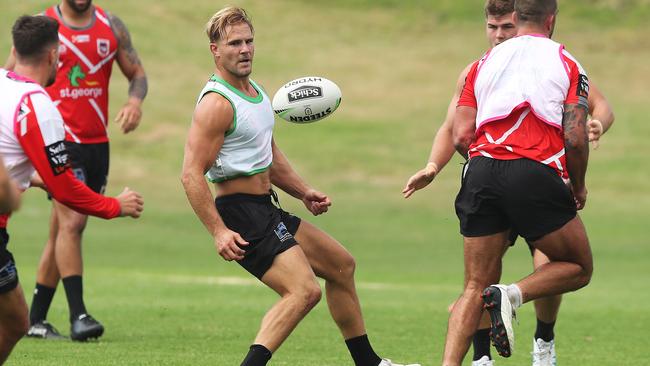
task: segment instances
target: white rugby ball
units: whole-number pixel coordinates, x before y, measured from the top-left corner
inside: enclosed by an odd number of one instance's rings
[[[296,79],[287,83],[278,90],[275,94],[272,103],[274,111],[278,116],[287,121],[295,123],[310,123],[318,121],[330,115],[337,109],[340,104],[342,95],[339,87],[334,82],[322,77],[310,76]]]

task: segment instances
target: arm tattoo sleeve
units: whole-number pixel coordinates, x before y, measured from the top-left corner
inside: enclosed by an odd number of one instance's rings
[[[142,70],[142,64],[136,51],[133,46],[130,34],[126,26],[119,17],[118,17],[110,13],[109,17],[112,27],[119,44],[119,52],[122,52],[125,56],[125,60],[128,64],[125,68],[131,68],[136,67]],[[142,71],[142,75],[134,75],[130,77],[129,96],[135,97],[143,100],[147,94],[148,86],[146,75]]]
[[[565,147],[567,150],[571,150],[578,146],[588,146],[588,135],[586,126],[586,122],[588,111],[589,110],[580,104],[571,104],[565,106],[565,110],[563,116],[563,122]]]

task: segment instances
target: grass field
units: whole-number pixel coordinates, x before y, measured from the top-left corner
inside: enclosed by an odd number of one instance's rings
[[[308,219],[338,238],[357,258],[357,282],[369,334],[377,351],[395,360],[439,365],[446,330],[447,306],[459,293],[462,283],[462,247],[452,203],[458,188],[460,158],[456,157],[430,187],[406,201],[399,194],[407,178],[425,163],[435,131],[442,120],[458,73],[485,49],[481,1],[334,0],[325,2],[289,0],[230,1],[250,10],[257,30],[254,78],[272,92],[285,81],[304,75],[322,75],[339,83],[344,95],[340,110],[325,122],[303,126],[277,122],[275,137],[298,171],[313,185],[331,195],[334,205],[327,215]],[[197,0],[117,1],[97,2],[120,16],[128,26],[149,76],[150,92],[144,107],[144,121],[135,133],[124,136],[112,125],[112,156],[109,194],[117,194],[125,184],[142,192],[146,199],[145,215],[139,220],[91,221],[85,237],[85,298],[90,312],[105,324],[107,331],[101,341],[88,343],[20,341],[8,363],[14,365],[238,365],[254,336],[261,317],[277,296],[251,279],[241,268],[218,257],[209,238],[186,202],[179,181],[183,145],[196,95],[213,70],[202,25],[222,4]],[[555,38],[566,44],[613,105],[618,119],[597,150],[592,151],[588,176],[589,202],[582,215],[588,229],[595,258],[595,272],[590,286],[565,298],[556,330],[560,365],[638,365],[647,364],[647,328],[650,323],[649,264],[650,175],[648,138],[650,134],[647,61],[650,57],[650,2],[646,0],[563,1]],[[350,358],[323,301],[303,322],[273,358],[272,365],[351,365]],[[40,252],[47,236],[48,204],[42,192],[27,192],[22,209],[10,220],[11,245],[29,303]],[[38,13],[53,1],[34,0],[18,2],[0,1],[0,54],[10,52],[9,30],[17,15]],[[519,311],[518,348],[511,359],[498,359],[497,365],[527,365],[535,322],[531,303]],[[531,272],[529,251],[520,243],[507,254],[503,281],[511,282]],[[67,335],[67,306],[61,285],[48,318]],[[116,67],[112,88],[111,112],[113,116],[126,98],[127,85]],[[301,204],[282,195],[284,207],[308,218]]]

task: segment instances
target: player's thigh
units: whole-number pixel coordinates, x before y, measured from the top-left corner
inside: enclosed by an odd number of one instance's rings
[[[83,231],[86,225],[88,219],[87,215],[82,214],[67,206],[53,199],[54,205],[54,209],[56,212],[56,219],[58,222],[58,230],[64,230]]]
[[[330,279],[342,273],[354,271],[355,262],[351,254],[335,239],[314,225],[303,219],[295,235],[297,241],[308,259],[310,264],[317,276],[327,279]]]
[[[576,263],[580,265],[588,271],[591,272],[593,265],[592,255],[588,239],[585,228],[579,216],[576,216],[559,229],[552,232],[533,242],[536,249],[540,250],[548,257],[550,261],[566,261]]]
[[[464,237],[465,286],[470,283],[477,284],[489,284],[497,282],[500,278],[502,266],[502,258],[508,247],[508,241],[509,230],[490,235],[478,237]]]
[[[271,266],[264,274],[260,280],[279,294],[283,295],[300,291],[307,291],[319,286],[316,280],[315,275],[307,259],[300,246],[295,245],[275,257]]]

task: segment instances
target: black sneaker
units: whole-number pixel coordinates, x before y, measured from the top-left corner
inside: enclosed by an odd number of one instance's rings
[[[59,333],[55,327],[45,320],[44,320],[31,325],[26,336],[28,337],[45,339],[58,340],[67,338]]]
[[[71,327],[71,331],[70,336],[72,340],[77,341],[85,341],[91,338],[97,339],[103,334],[104,330],[103,325],[96,320],[89,314],[82,314],[76,319],[72,321]]]
[[[483,292],[482,296],[484,303],[484,308],[489,312],[491,323],[490,337],[493,345],[499,354],[504,357],[510,357],[514,349],[514,334],[512,321],[515,316],[515,312],[506,293],[506,286],[502,285],[493,285],[486,288]]]

